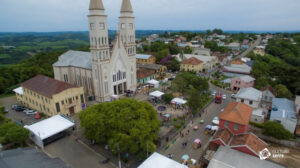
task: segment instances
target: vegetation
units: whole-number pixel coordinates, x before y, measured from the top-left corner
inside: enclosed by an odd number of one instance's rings
[[[172,71],[173,72],[179,71],[180,69],[180,62],[176,59],[178,58],[171,56],[173,55],[170,55],[166,57],[161,60],[160,63],[162,65],[166,65],[168,70]]]
[[[269,121],[264,124],[264,132],[262,132],[266,135],[274,137],[278,139],[293,139],[294,137],[294,135],[287,130],[280,124],[276,122],[272,121]]]
[[[218,51],[222,53],[226,53],[231,50],[225,47],[220,46],[220,48],[217,44],[217,42],[213,41],[206,41],[204,45],[206,49],[207,48],[211,49],[211,51]]]
[[[175,97],[171,94],[164,94],[162,97],[162,99],[166,102],[164,103],[170,104],[172,99]]]
[[[157,115],[155,110],[152,106],[145,102],[139,102],[133,99],[122,99],[118,101],[104,103],[95,105],[86,109],[79,114],[79,117],[81,121],[81,125],[85,130],[84,135],[89,139],[94,140],[98,143],[108,144],[112,150],[116,153],[119,145],[121,154],[127,153],[136,154],[139,158],[143,159],[146,155],[147,147],[148,146],[149,153],[154,152],[156,148],[154,141],[157,140],[157,134],[160,126],[160,122],[157,118]]]
[[[260,128],[264,128],[264,124],[250,121],[250,124],[256,127]]]

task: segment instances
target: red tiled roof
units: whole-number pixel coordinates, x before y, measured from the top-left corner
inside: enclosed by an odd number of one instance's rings
[[[223,120],[232,122],[243,125],[248,125],[250,120],[250,118],[252,114],[253,108],[247,105],[240,102],[232,102],[228,104],[224,110],[219,116],[219,118]]]
[[[231,133],[231,131],[227,128],[223,128],[225,129],[218,130],[215,135],[214,134],[213,140],[220,139],[225,143],[224,145],[228,144],[228,143],[233,135],[233,133]]]
[[[267,146],[267,144],[262,140],[252,133],[247,133],[249,134],[243,134],[235,135],[232,139],[231,143],[230,144],[231,147],[240,146],[246,145],[247,146],[251,149],[258,155],[260,151],[266,148]]]
[[[269,90],[272,94],[276,96],[276,91],[269,85],[261,89],[261,91]]]
[[[142,79],[155,74],[155,71],[153,70],[148,69],[144,68],[139,68],[137,71],[137,79]]]
[[[42,95],[50,98],[55,94],[57,94],[67,89],[72,88],[76,88],[76,86],[60,81],[54,79],[46,76],[40,75],[38,75],[22,83],[21,84],[22,87],[29,89]]]
[[[240,59],[236,59],[238,60],[234,60],[229,63],[232,64],[237,64],[240,65],[245,63]]]
[[[198,65],[203,63],[204,62],[194,57],[192,57],[182,62],[181,64]]]

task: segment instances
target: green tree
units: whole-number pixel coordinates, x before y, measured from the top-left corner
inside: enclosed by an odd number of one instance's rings
[[[173,57],[171,61],[167,66],[168,70],[171,70],[173,72],[179,71],[180,69],[180,63],[177,59],[176,57]]]
[[[287,88],[285,85],[279,84],[280,85],[276,85],[275,88],[275,89],[277,93],[277,97],[281,98],[285,98],[292,99],[293,95],[292,94]]]
[[[30,134],[28,130],[14,123],[10,122],[6,123],[4,123],[4,124],[0,126],[0,138],[2,142],[0,142],[0,143],[4,143],[4,144],[8,143],[12,143],[21,144],[27,140]]]
[[[161,60],[169,55],[170,55],[169,49],[164,49],[160,51],[158,51],[155,55],[156,59],[156,63],[160,63]]]
[[[120,150],[122,153],[127,152],[141,156],[146,156],[147,145],[149,152],[153,152],[156,147],[153,141],[157,140],[157,134],[160,127],[160,122],[157,118],[156,112],[151,105],[145,102],[139,102],[133,99],[122,99],[117,101],[104,103],[95,105],[84,110],[80,112],[79,117],[81,121],[81,125],[85,130],[84,135],[89,139],[93,139],[97,142],[107,144],[116,152],[118,144],[120,146]]]
[[[184,53],[187,54],[191,54],[193,51],[191,47],[190,46],[186,46],[184,49]]]
[[[168,104],[170,104],[172,99],[175,97],[171,94],[164,94],[162,97],[163,100]]]
[[[263,133],[266,135],[274,137],[278,139],[290,139],[294,138],[294,135],[287,130],[280,124],[276,122],[272,121],[269,121],[264,124],[264,129]]]

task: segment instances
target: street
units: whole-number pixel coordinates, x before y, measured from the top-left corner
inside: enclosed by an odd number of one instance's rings
[[[252,45],[245,51],[241,54],[235,58],[233,59],[237,59],[245,57],[247,54],[248,56],[248,52],[249,54],[254,48],[260,44],[262,38],[261,37],[260,35],[256,41],[255,41],[253,45]]]
[[[202,148],[208,143],[211,136],[209,135],[205,135],[204,132],[205,126],[212,123],[213,118],[221,113],[221,109],[224,109],[229,102],[233,101],[230,96],[231,96],[231,92],[226,91],[222,89],[218,89],[218,88],[212,85],[211,84],[210,89],[211,91],[215,91],[220,92],[227,95],[227,99],[223,100],[222,104],[218,104],[214,103],[214,102],[207,107],[204,113],[201,117],[201,118],[197,116],[194,120],[193,123],[194,124],[190,124],[181,132],[184,133],[184,137],[177,136],[173,139],[169,140],[170,147],[166,150],[164,148],[159,151],[158,152],[166,156],[168,156],[168,154],[173,154],[173,159],[179,162],[183,162],[181,158],[184,154],[188,154],[192,159],[198,160],[203,153]],[[194,149],[193,146],[193,141],[198,138],[201,140],[202,147],[199,149]],[[196,131],[194,131],[193,128],[196,125],[200,128]],[[185,145],[183,148],[182,144],[184,142],[188,142],[186,147]],[[204,120],[204,124],[200,124],[200,120]],[[171,142],[175,140],[176,140],[173,145]],[[189,134],[187,134],[187,133],[189,129]]]

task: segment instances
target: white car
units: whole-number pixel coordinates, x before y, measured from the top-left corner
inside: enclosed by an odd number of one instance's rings
[[[216,96],[216,92],[217,93],[215,90],[212,94],[212,96]]]
[[[29,109],[27,109],[23,111],[24,113],[28,115],[32,115],[37,113],[37,111]]]
[[[222,96],[223,101],[224,100],[228,97],[224,94]]]
[[[237,98],[235,96],[237,95],[233,94],[232,93],[231,98],[235,98],[233,99]]]
[[[218,117],[214,117],[212,121],[213,124],[215,125],[219,125],[219,118]]]

